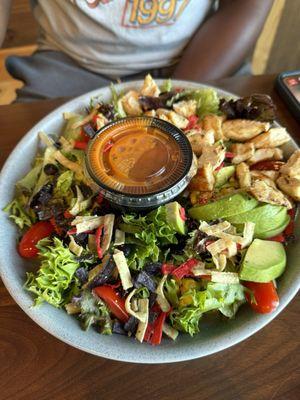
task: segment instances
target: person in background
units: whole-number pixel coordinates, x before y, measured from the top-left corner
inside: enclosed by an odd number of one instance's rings
[[[30,57],[9,57],[6,62],[7,71],[15,78],[24,82],[24,87],[18,91],[17,101],[28,101],[65,96],[75,96],[109,83],[118,79],[126,80],[140,78],[149,72],[155,77],[169,77],[199,81],[222,78],[237,73],[251,52],[259,35],[272,4],[271,0],[94,0],[31,0],[32,9],[39,26],[38,50]],[[10,14],[11,0],[0,0],[0,47],[3,42]]]

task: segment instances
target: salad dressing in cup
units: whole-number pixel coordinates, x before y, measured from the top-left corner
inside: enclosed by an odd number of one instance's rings
[[[186,187],[193,175],[193,155],[191,147],[183,132],[168,122],[150,117],[129,117],[111,123],[103,127],[89,145],[86,158],[86,170],[89,177],[94,181],[105,198],[117,205],[134,208],[144,209],[158,206],[169,201],[181,193]]]

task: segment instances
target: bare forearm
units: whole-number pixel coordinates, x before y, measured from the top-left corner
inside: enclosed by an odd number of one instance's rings
[[[218,11],[202,25],[185,50],[181,59],[174,73],[174,77],[183,79],[198,80],[216,79],[228,76],[235,72],[242,63],[254,46],[257,39],[262,28],[266,17],[272,5],[273,0],[223,0]]]
[[[0,47],[2,46],[5,36],[7,28],[10,12],[11,4],[11,0],[1,0],[0,3]]]

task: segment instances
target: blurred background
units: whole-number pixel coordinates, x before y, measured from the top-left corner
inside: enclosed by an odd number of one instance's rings
[[[278,73],[286,70],[290,70],[300,68],[300,25],[299,21],[300,9],[300,0],[274,0],[274,3],[263,30],[257,42],[252,59],[252,66],[253,74]],[[5,58],[10,55],[29,55],[36,49],[37,25],[30,10],[29,4],[29,0],[13,0],[12,12],[6,37],[3,46],[0,50],[0,105],[11,103],[15,97],[15,90],[22,86],[22,82],[12,79],[6,71],[4,65]]]

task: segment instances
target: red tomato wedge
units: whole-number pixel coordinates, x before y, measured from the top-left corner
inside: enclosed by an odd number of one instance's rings
[[[249,293],[245,294],[246,298],[252,309],[258,313],[262,313],[263,314],[273,312],[277,308],[279,304],[279,300],[276,289],[273,282],[264,283],[250,282],[243,282],[243,285],[252,291],[255,299],[256,303],[254,302]]]
[[[121,298],[117,293],[112,287],[107,285],[103,285],[95,288],[94,289],[95,294],[98,296],[105,302],[112,314],[124,323],[128,321],[129,317],[128,313],[126,312],[125,305],[125,299]]]
[[[18,249],[20,255],[25,258],[31,258],[35,257],[38,253],[38,249],[35,247],[38,241],[48,236],[54,232],[55,228],[50,222],[46,221],[40,221],[31,226],[27,232],[23,236],[19,244]]]
[[[87,142],[83,141],[75,141],[74,144],[74,148],[76,149],[85,150],[87,147]]]

